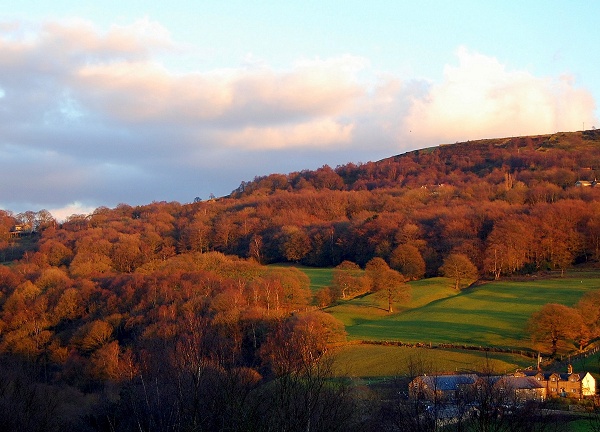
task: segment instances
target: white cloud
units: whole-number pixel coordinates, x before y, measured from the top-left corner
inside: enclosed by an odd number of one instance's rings
[[[311,122],[277,127],[270,126],[261,128],[249,127],[235,133],[224,134],[223,142],[235,148],[258,149],[264,150],[271,149],[283,149],[297,147],[319,147],[344,144],[351,142],[354,126],[350,124],[343,125],[329,119],[324,119]]]
[[[458,66],[446,66],[442,83],[433,83],[426,98],[416,100],[405,122],[406,127],[423,141],[449,141],[545,133],[576,130],[581,126],[583,121],[593,119],[595,106],[592,96],[584,89],[576,87],[572,80],[561,77],[537,77],[526,71],[510,70],[495,58],[472,52],[463,47],[458,50],[457,55],[459,62]]]
[[[87,215],[92,213],[95,209],[95,207],[85,205],[79,202],[73,202],[61,208],[55,208],[48,210],[57,221],[61,222],[65,221],[68,217],[76,214],[78,215],[82,214]]]

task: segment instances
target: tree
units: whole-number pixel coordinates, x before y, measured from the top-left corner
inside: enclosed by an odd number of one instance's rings
[[[404,276],[400,273],[390,268],[382,258],[377,257],[372,259],[366,264],[365,271],[368,278],[371,282],[371,291],[378,293],[380,296],[384,296],[387,302],[388,308],[388,312],[393,312],[393,305],[395,302],[406,301],[410,300],[410,287],[406,285]]]
[[[185,247],[193,251],[204,252],[209,249],[209,240],[210,226],[202,220],[195,220],[184,228],[182,234],[182,242],[184,243]]]
[[[364,293],[368,290],[364,273],[357,264],[349,261],[344,261],[333,269],[332,280],[333,284],[332,288],[337,297],[345,298]]]
[[[394,303],[399,302],[407,302],[410,298],[410,287],[405,283],[405,279],[402,274],[392,269],[388,269],[379,276],[379,292],[384,295],[388,305],[388,312],[390,313],[394,312],[393,307]]]
[[[95,275],[108,273],[112,271],[112,261],[107,255],[88,252],[78,252],[70,263],[69,270],[72,276],[86,278],[91,277]]]
[[[132,273],[139,263],[141,256],[139,235],[120,234],[118,242],[114,243],[112,248],[111,255],[112,262],[115,269],[121,272]]]
[[[316,312],[299,313],[291,316],[278,324],[277,328],[271,332],[262,346],[260,355],[276,375],[281,376],[292,373],[305,373],[313,368],[328,351],[329,345],[345,341],[346,334],[343,324],[331,315],[325,312],[315,311]]]
[[[560,304],[552,303],[548,303],[532,315],[527,324],[527,329],[534,342],[538,341],[550,344],[552,355],[555,356],[558,349],[558,343],[562,341],[573,340],[579,341],[582,331],[585,327],[581,316],[577,310]]]
[[[465,279],[476,279],[478,275],[477,269],[467,256],[462,254],[450,254],[444,261],[443,265],[439,269],[442,275],[455,280],[455,289],[459,291],[461,282]]]
[[[54,240],[50,240],[43,243],[40,247],[40,252],[46,255],[48,263],[52,266],[68,265],[73,257],[73,252],[67,247],[63,244]]]
[[[368,261],[365,267],[365,271],[371,282],[371,291],[375,292],[379,291],[383,288],[382,281],[382,275],[390,269],[387,263],[382,258],[376,257]]]
[[[328,287],[324,287],[315,293],[315,302],[318,307],[323,308],[328,306],[332,303],[333,299],[332,292],[331,294],[331,289]]]
[[[534,240],[532,231],[529,225],[533,221],[520,219],[511,216],[495,223],[494,227],[487,239],[487,245],[484,268],[493,274],[495,279],[499,279],[502,274],[510,274],[521,269],[527,262],[531,247]]]
[[[35,227],[36,231],[41,231],[52,226],[56,226],[56,221],[48,210],[42,209],[36,213],[35,223]]]
[[[250,240],[249,251],[249,256],[254,259],[259,263],[263,263],[263,241],[262,236],[258,235],[259,234],[254,234]]]
[[[81,348],[86,351],[92,351],[101,347],[110,340],[113,333],[113,327],[105,321],[101,320],[96,320],[81,328],[78,334],[75,336]]]
[[[309,237],[302,229],[295,227],[284,227],[285,237],[282,247],[283,254],[288,261],[298,262],[308,254],[311,249],[311,245]]]
[[[408,244],[402,244],[393,250],[390,259],[390,266],[404,275],[407,279],[416,280],[422,278],[425,273],[425,263],[420,252],[415,246]]]
[[[588,328],[591,337],[596,338],[600,336],[600,290],[593,290],[595,291],[586,292],[581,298],[575,307],[576,307],[585,323]]]

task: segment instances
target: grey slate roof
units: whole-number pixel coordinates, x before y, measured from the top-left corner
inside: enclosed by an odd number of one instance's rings
[[[431,390],[444,391],[450,391],[459,389],[461,386],[474,384],[479,377],[475,374],[463,374],[459,375],[452,375],[430,376],[423,376],[422,379],[423,383]]]

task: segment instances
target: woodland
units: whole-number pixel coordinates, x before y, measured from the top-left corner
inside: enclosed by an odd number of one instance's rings
[[[418,150],[379,161],[258,177],[239,186],[229,196],[185,203],[157,202],[139,206],[100,207],[88,215],[74,215],[59,223],[46,210],[18,213],[0,209],[0,430],[164,431],[237,430],[291,431],[300,430],[394,430],[393,421],[405,414],[331,377],[330,348],[345,341],[345,327],[325,309],[340,300],[375,291],[387,299],[389,314],[411,295],[407,282],[442,274],[454,280],[456,289],[464,288],[464,280],[492,280],[548,272],[563,274],[574,267],[596,267],[600,258],[600,188],[594,187],[600,166],[600,131],[590,131],[475,141]],[[335,268],[333,285],[314,292],[298,265]],[[563,337],[575,338],[586,325],[585,342],[600,336],[598,315]]]

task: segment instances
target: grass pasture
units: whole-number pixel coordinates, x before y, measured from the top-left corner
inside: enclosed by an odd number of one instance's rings
[[[519,350],[531,348],[531,342],[525,331],[526,323],[532,313],[540,309],[544,304],[552,302],[574,305],[586,291],[600,288],[600,276],[596,274],[585,275],[581,273],[570,277],[551,279],[534,279],[523,281],[497,281],[464,290],[458,293],[449,288],[450,282],[442,277],[411,283],[413,295],[412,301],[397,313],[389,314],[384,311],[382,299],[373,294],[350,300],[328,309],[333,315],[344,323],[350,340],[359,340],[446,343],[496,347]]]
[[[310,281],[310,288],[313,293],[323,288],[330,286],[332,282],[333,272],[333,268],[322,268],[302,267],[298,267],[298,269],[305,273],[309,277]]]
[[[512,372],[519,368],[524,368],[535,365],[535,359],[513,354],[458,350],[447,350],[403,347],[387,345],[357,344],[352,344],[335,349],[334,375],[367,378],[398,376],[408,374],[411,363],[422,366],[424,371],[428,373],[443,373],[492,370],[498,373]]]
[[[313,294],[323,288],[331,286],[333,277],[333,268],[325,268],[309,267],[300,265],[284,264],[272,264],[268,266],[276,268],[279,267],[294,267],[306,274],[310,280],[310,289],[313,293]]]

